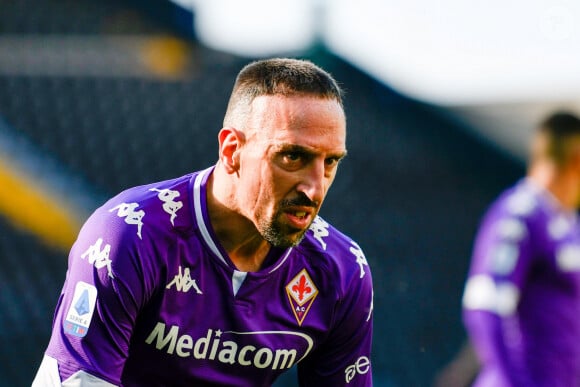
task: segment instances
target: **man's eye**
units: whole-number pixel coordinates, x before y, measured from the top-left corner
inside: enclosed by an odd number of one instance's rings
[[[336,157],[330,157],[332,158],[327,158],[325,161],[327,166],[333,166],[337,165],[340,161],[340,158]]]
[[[284,159],[289,162],[296,162],[300,160],[302,156],[302,155],[296,152],[289,152],[285,154],[284,155]]]

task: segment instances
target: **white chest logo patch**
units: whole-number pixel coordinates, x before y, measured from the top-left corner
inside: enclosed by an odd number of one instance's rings
[[[580,271],[580,246],[571,244],[562,246],[557,252],[556,255],[556,259],[558,267],[562,270],[566,272]]]

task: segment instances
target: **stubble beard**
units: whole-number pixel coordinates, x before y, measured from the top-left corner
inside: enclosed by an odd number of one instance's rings
[[[309,225],[304,229],[296,229],[284,224],[282,220],[284,216],[284,209],[293,206],[308,206],[316,209],[318,205],[310,200],[304,195],[290,199],[283,200],[279,205],[273,216],[269,219],[265,218],[258,223],[258,230],[264,239],[273,246],[283,248],[293,247],[299,244],[304,238],[315,216],[313,214]]]
[[[259,225],[259,231],[263,238],[274,247],[285,248],[293,247],[299,244],[303,240],[308,229],[300,230],[293,229],[289,230],[281,224],[281,222],[277,220],[280,216],[278,213],[272,220],[265,222]]]

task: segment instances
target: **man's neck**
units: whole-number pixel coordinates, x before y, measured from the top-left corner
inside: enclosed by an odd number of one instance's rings
[[[578,205],[578,199],[580,196],[580,182],[578,178],[570,173],[565,172],[552,167],[538,167],[534,168],[531,168],[528,174],[528,178],[540,187],[551,193],[553,197],[557,200],[562,207],[568,210],[573,211],[577,209]]]
[[[258,271],[262,266],[270,250],[270,244],[266,242],[255,227],[253,223],[234,209],[228,203],[232,202],[232,198],[219,194],[234,192],[233,190],[219,185],[221,183],[219,174],[216,177],[215,173],[219,173],[216,168],[213,175],[208,179],[207,188],[207,198],[208,212],[211,224],[218,240],[238,270],[248,272]]]

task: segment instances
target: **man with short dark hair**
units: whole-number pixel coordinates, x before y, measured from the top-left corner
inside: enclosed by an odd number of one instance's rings
[[[334,178],[340,161],[346,154],[346,123],[340,88],[329,74],[307,60],[273,59],[251,63],[241,70],[236,80],[219,137],[219,158],[215,166],[176,179],[130,188],[108,201],[88,219],[70,253],[67,277],[57,307],[51,339],[34,384],[38,386],[76,385],[81,386],[270,386],[278,376],[296,364],[300,386],[371,386],[372,282],[368,264],[359,245],[317,215]]]
[[[482,221],[475,243],[471,266],[463,298],[464,318],[471,341],[482,364],[474,387],[536,387],[571,387],[580,385],[580,229],[576,212],[580,206],[580,119],[568,112],[557,112],[546,118],[540,125],[534,137],[527,177],[505,192],[493,203]]]

